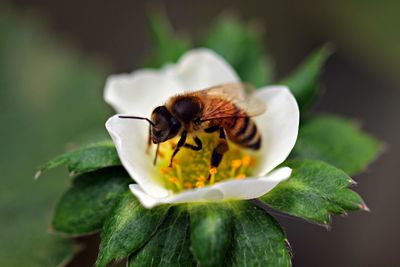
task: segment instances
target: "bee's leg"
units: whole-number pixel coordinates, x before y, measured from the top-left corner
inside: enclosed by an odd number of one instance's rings
[[[170,159],[169,167],[172,167],[173,160],[176,155],[179,151],[181,147],[185,145],[186,140],[187,136],[187,132],[185,131],[183,131],[180,138],[174,151]]]
[[[149,153],[152,141],[151,138],[151,127],[149,124],[148,138],[148,142],[146,150],[147,155]]]
[[[219,139],[217,144],[212,153],[210,166],[210,170],[208,176],[208,181],[210,180],[212,173],[216,171],[222,160],[224,153],[228,151],[229,147],[226,138],[225,132],[222,126],[219,129]]]
[[[196,136],[193,137],[195,143],[197,144],[195,145],[189,144],[185,144],[184,147],[187,148],[191,149],[195,151],[200,151],[202,148],[202,143],[200,139]]]
[[[214,126],[212,126],[203,130],[207,133],[212,133],[218,131],[220,128],[220,126],[216,125]]]

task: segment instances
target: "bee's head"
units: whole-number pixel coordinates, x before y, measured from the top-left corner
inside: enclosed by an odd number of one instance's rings
[[[151,135],[153,143],[158,144],[166,141],[177,136],[181,128],[181,122],[175,118],[168,110],[165,106],[159,106],[153,110],[151,117],[151,121],[155,124],[151,126]]]

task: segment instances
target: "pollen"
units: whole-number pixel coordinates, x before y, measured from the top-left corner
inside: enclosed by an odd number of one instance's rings
[[[172,183],[173,183],[177,185],[179,184],[179,180],[175,177],[170,177],[168,180]]]
[[[205,182],[199,181],[198,181],[195,186],[198,188],[204,187],[205,186]]]
[[[246,178],[245,174],[240,173],[242,174],[237,175],[235,178],[239,180],[241,180],[245,178]]]
[[[233,160],[231,166],[232,164],[232,169],[238,169],[242,164],[242,160],[236,159],[238,160]]]
[[[184,184],[184,188],[187,189],[192,189],[193,187],[192,183],[188,182],[185,182]]]
[[[161,167],[160,170],[161,173],[165,175],[166,174],[168,174],[171,170],[171,168],[165,167]]]
[[[246,155],[244,155],[242,160],[243,166],[247,166],[246,167],[250,165],[252,158],[250,156]]]
[[[217,173],[217,169],[218,168],[214,167],[210,169],[209,172],[212,176],[213,175]]]
[[[179,192],[196,188],[200,188],[224,181],[229,180],[240,180],[252,176],[254,167],[257,162],[257,154],[228,141],[229,149],[223,156],[221,163],[217,168],[210,166],[211,156],[215,147],[219,141],[218,134],[202,134],[198,136],[202,141],[203,146],[201,151],[195,151],[188,148],[182,147],[174,159],[172,167],[168,167],[170,158],[174,150],[179,139],[175,139],[165,142],[160,145],[160,155],[164,156],[158,160],[156,168],[160,180],[166,188],[174,192]],[[193,144],[192,138],[188,137],[186,143]]]

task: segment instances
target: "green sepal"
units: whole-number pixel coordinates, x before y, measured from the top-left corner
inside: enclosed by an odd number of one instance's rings
[[[350,175],[356,174],[364,170],[368,165],[372,161],[377,157],[382,148],[379,142],[374,138],[358,129],[356,124],[349,120],[335,116],[329,115],[320,115],[305,122],[300,129],[298,139],[290,157],[292,158],[311,159],[324,161],[341,169]]]
[[[190,242],[189,225],[190,227],[189,215],[185,207],[181,206],[177,206],[170,209],[166,219],[157,232],[140,250],[132,254],[129,258],[127,266],[143,267],[152,266],[166,266],[170,267],[181,266],[183,267],[196,266],[196,262],[190,250]]]
[[[261,27],[255,23],[244,24],[232,15],[223,15],[210,27],[211,31],[207,32],[201,45],[213,50],[227,60],[237,72],[240,77],[243,81],[252,83],[256,87],[264,86],[272,82],[273,70],[271,62],[264,50],[262,31]]]
[[[182,55],[191,48],[191,44],[188,38],[182,36],[175,33],[165,13],[161,10],[157,10],[149,15],[149,27],[152,46],[152,54],[150,58],[145,62],[145,66],[155,68],[162,67],[164,64],[169,63],[176,62],[179,58]]]
[[[313,103],[319,92],[320,86],[319,78],[323,68],[323,66],[327,59],[332,53],[332,48],[330,44],[326,44],[319,49],[315,51],[310,55],[289,75],[282,80],[279,84],[287,85],[294,95],[299,105],[300,111],[304,111]]]
[[[57,205],[53,216],[52,225],[55,231],[74,236],[88,234],[100,230],[105,220],[117,202],[121,194],[128,189],[128,184],[133,181],[122,167],[114,167],[100,170],[93,172],[82,174],[74,178],[72,186],[63,195]]]
[[[190,229],[191,245],[193,253],[201,267],[216,266],[223,266],[225,262],[225,256],[231,245],[232,239],[232,219],[231,212],[226,204],[211,203],[213,204],[193,204],[189,206],[189,210],[191,225]]]
[[[232,203],[233,225],[233,242],[232,247],[226,261],[229,262],[228,266],[261,266],[282,267],[291,266],[291,255],[289,246],[284,232],[277,221],[265,211],[252,203],[242,201],[240,202]]]
[[[129,191],[124,194],[114,210],[108,217],[104,225],[102,232],[102,237],[99,254],[97,259],[96,266],[100,267],[105,266],[113,260],[120,260],[127,257],[145,244],[153,235],[163,221],[170,206],[164,205],[150,209],[147,209],[143,207],[130,191]]]
[[[289,179],[282,182],[271,191],[262,197],[260,199],[269,206],[275,209],[285,213],[322,224],[330,224],[330,214],[344,214],[348,211],[361,209],[368,210],[361,197],[355,192],[348,188],[350,185],[354,184],[353,180],[344,172],[326,163],[320,161],[306,160],[291,160],[282,164],[292,168],[292,173]]]
[[[63,154],[49,161],[39,168],[34,178],[38,178],[40,175],[49,170],[63,165],[67,166],[69,172],[73,175],[84,173],[107,167],[116,166],[121,165],[117,152],[113,143],[111,140],[107,140],[91,144],[77,150]]]

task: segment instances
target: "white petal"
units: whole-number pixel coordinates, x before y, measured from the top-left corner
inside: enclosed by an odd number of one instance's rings
[[[258,176],[263,176],[272,170],[286,159],[295,144],[297,138],[299,125],[299,109],[296,101],[294,97],[287,87],[283,86],[272,86],[270,87],[264,87],[256,93],[258,98],[262,100],[266,105],[267,109],[265,113],[259,116],[254,118],[261,134],[262,134],[262,145],[260,151],[260,157],[258,160],[260,163],[254,171],[254,174]]]
[[[146,69],[137,71],[130,74],[113,75],[108,78],[106,84],[104,94],[105,101],[111,105],[118,113],[124,113],[137,116],[144,116],[148,117],[156,106],[161,105],[171,96],[182,92],[183,86],[170,75],[165,75],[163,71]]]
[[[124,113],[139,116],[149,116],[155,107],[164,103],[169,97],[186,91],[197,90],[223,83],[240,81],[238,76],[228,63],[221,57],[211,50],[205,49],[193,49],[183,55],[177,64],[170,64],[165,66],[159,70],[147,69],[135,71],[130,74],[113,75],[108,78],[106,84],[104,94],[105,101],[111,105],[118,113]]]
[[[117,114],[106,121],[106,127],[110,134],[116,147],[120,159],[123,165],[130,175],[143,189],[146,193],[155,197],[165,197],[168,195],[168,191],[160,185],[160,183],[153,177],[157,177],[156,170],[152,164],[152,160],[145,152],[147,144],[146,139],[146,134],[148,125],[145,121],[137,120],[119,119]]]
[[[176,77],[184,86],[184,91],[192,91],[202,89],[223,83],[236,82],[240,80],[236,73],[228,63],[220,56],[211,50],[202,48],[198,49],[195,49],[188,52],[180,59],[176,67]]]
[[[151,196],[144,191],[140,185],[134,184],[130,184],[130,189],[135,196],[137,197],[144,207],[151,208],[157,205],[164,204],[194,202],[212,202],[233,199],[251,199],[259,197],[265,194],[274,188],[278,184],[289,177],[291,173],[291,169],[287,167],[283,167],[276,170],[264,177],[254,178],[248,178],[241,180],[232,180],[215,184],[216,185],[185,191],[184,192],[163,198],[159,198]]]

